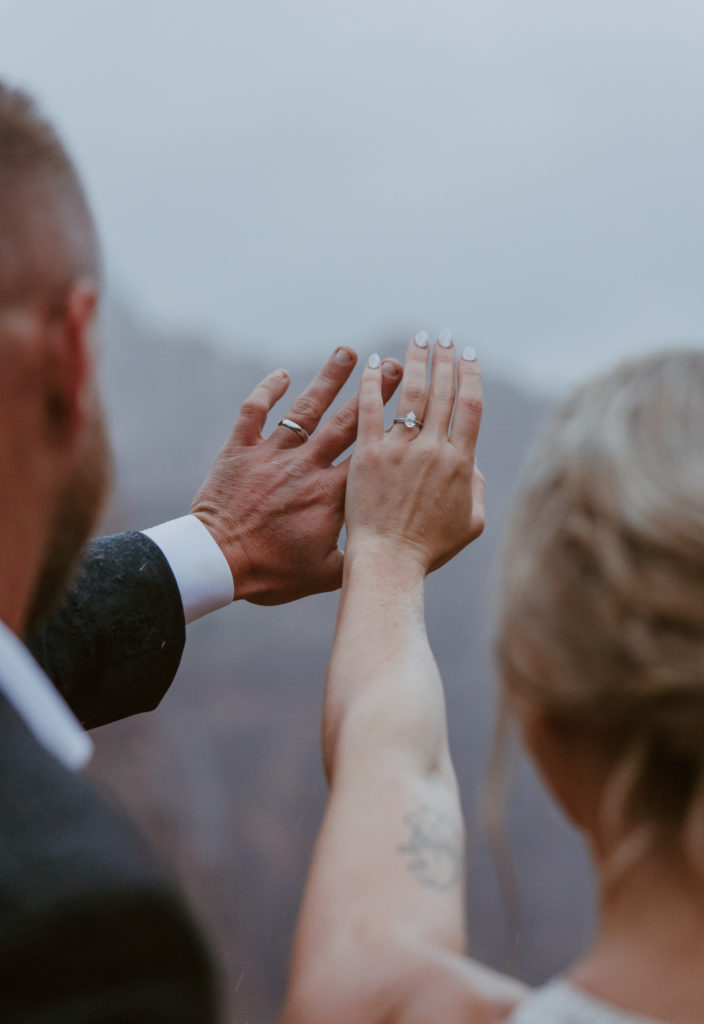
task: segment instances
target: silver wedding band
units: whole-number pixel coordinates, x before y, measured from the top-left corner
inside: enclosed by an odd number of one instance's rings
[[[279,422],[278,425],[285,427],[297,434],[304,443],[309,439],[309,434],[301,425],[290,419],[286,418],[282,418]]]

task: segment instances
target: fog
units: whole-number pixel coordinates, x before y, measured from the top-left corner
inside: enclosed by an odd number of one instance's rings
[[[353,0],[268,0],[5,0],[0,3],[0,74],[35,93],[59,125],[82,169],[98,214],[113,292],[165,333],[200,333],[224,348],[254,349],[281,363],[320,353],[344,340],[367,353],[389,338],[451,326],[461,342],[474,342],[485,365],[541,390],[555,390],[623,354],[704,337],[704,295],[701,287],[704,147],[700,127],[704,89],[704,9],[692,2],[557,0]]]

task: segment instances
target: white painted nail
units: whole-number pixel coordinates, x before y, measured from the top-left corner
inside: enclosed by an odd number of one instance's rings
[[[414,340],[415,344],[420,348],[427,348],[429,344],[429,335],[424,331],[420,331],[415,335]]]
[[[443,329],[438,336],[438,341],[441,347],[448,348],[452,347],[453,341],[453,337],[452,332],[448,329]]]
[[[381,363],[380,357],[377,353],[373,353],[368,360],[368,366],[371,368],[376,369],[380,367]]]
[[[468,361],[475,361],[477,358],[477,353],[475,348],[471,345],[465,347],[462,354],[462,359]]]

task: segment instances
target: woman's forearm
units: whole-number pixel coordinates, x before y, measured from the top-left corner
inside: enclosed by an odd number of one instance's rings
[[[459,954],[465,949],[463,823],[457,787],[448,751],[442,685],[426,636],[423,615],[423,572],[410,561],[392,557],[385,547],[348,545],[342,595],[324,705],[323,748],[331,791],[302,905],[293,956],[287,1022],[339,1019],[392,1020],[383,1007],[396,996],[385,986],[396,962],[401,976],[412,975],[429,948]],[[348,1019],[340,1011],[346,1004],[360,1011]],[[374,1014],[363,999],[370,992]]]
[[[364,760],[366,765],[373,762],[405,759],[409,772],[446,774],[449,781],[454,781],[448,751],[444,696],[440,676],[427,639],[424,620],[424,572],[412,558],[400,556],[383,544],[364,543],[348,547],[336,635],[328,674],[323,721],[324,757],[329,778],[334,782],[335,774]]]
[[[456,369],[452,347],[437,346],[428,401],[425,395],[428,350],[419,342],[409,346],[402,399],[405,411],[421,409],[423,422],[408,429],[404,420],[385,432],[378,357],[369,360],[360,385],[358,433],[347,482],[346,509],[347,542],[342,595],[324,702],[323,750],[331,791],[318,839],[299,918],[284,1020],[293,1024],[329,1021],[379,1023],[406,1020],[405,1010],[437,983],[445,990],[465,948],[464,895],[464,829],[458,792],[448,749],[443,689],[426,635],[423,611],[423,577],[480,534],[483,524],[483,479],[472,463],[481,406],[481,387],[476,365],[468,358]],[[460,1014],[441,1014],[449,1020],[470,1019],[464,1004]]]

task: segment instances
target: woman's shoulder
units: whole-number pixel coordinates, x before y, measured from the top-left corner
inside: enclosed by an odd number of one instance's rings
[[[420,1024],[431,1019],[441,1021],[445,1024],[509,1024],[517,1010],[531,994],[531,990],[522,983],[470,959],[449,954],[431,957],[416,973],[412,983],[413,992],[407,990],[405,1002],[406,1012],[400,1015],[397,1024]]]
[[[556,978],[542,988],[535,990],[517,1006],[512,1016],[508,1018],[511,1024],[562,1024],[566,1021],[576,1024],[662,1024],[653,1018],[633,1015],[587,993],[564,978]]]

